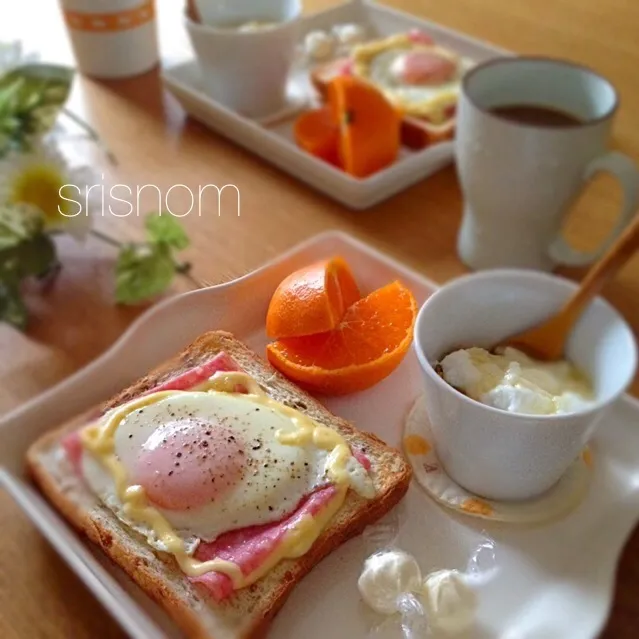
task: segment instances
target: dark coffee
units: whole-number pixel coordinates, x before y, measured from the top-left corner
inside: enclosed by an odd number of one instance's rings
[[[529,125],[552,127],[564,127],[577,126],[583,123],[580,119],[573,115],[557,109],[542,106],[523,104],[514,104],[495,107],[489,110],[490,112],[511,121]]]

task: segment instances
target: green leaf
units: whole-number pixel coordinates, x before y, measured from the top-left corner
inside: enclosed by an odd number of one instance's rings
[[[176,273],[174,263],[169,250],[166,245],[156,244],[154,245],[129,245],[122,248],[116,264],[116,299],[118,303],[127,304],[136,304],[157,296],[164,292],[170,285]]]
[[[168,213],[160,214],[151,213],[146,216],[145,224],[149,237],[150,242],[156,244],[165,244],[177,250],[183,250],[191,243],[180,222],[172,215]]]
[[[1,207],[0,212],[0,277],[3,281],[18,282],[26,277],[33,276],[41,277],[49,271],[57,262],[56,248],[50,236],[44,232],[42,218],[23,207]]]
[[[7,322],[21,329],[26,328],[27,318],[27,310],[24,305],[20,293],[20,284],[27,277],[43,277],[50,273],[58,264],[55,245],[51,237],[44,232],[42,219],[22,207],[0,207],[0,321]]]
[[[0,252],[8,248],[14,247],[21,243],[29,240],[42,231],[43,226],[43,222],[41,218],[32,214],[23,207],[0,207]]]
[[[41,231],[40,233],[13,246],[0,250],[0,280],[14,282],[18,282],[29,276],[43,277],[58,264],[56,248],[50,236]]]
[[[24,83],[24,79],[19,77],[14,77],[12,78],[7,75],[0,77],[0,107],[5,110],[8,109],[14,99],[16,99]]]
[[[34,276],[41,278],[50,272],[57,264],[57,254],[55,245],[51,237],[43,232],[35,236],[28,242],[21,245],[19,255],[22,277]]]
[[[0,154],[11,148],[26,148],[32,136],[42,135],[50,130],[68,98],[73,77],[73,70],[67,67],[43,64],[29,64],[17,68],[0,78]]]
[[[0,321],[8,323],[21,330],[25,330],[28,320],[28,313],[21,296],[18,284],[0,281]]]

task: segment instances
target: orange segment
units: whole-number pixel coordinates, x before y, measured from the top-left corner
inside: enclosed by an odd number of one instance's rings
[[[365,389],[377,383],[387,376],[400,364],[410,345],[417,308],[416,302],[411,292],[399,282],[394,282],[374,292],[349,307],[339,325],[333,330],[322,334],[280,340],[267,346],[267,356],[272,365],[285,375],[307,389],[328,394],[344,394]]]
[[[335,120],[340,125],[340,155],[343,168],[348,173],[356,177],[364,178],[393,163],[399,154],[401,134],[401,116],[381,92],[372,85],[355,77],[349,76],[339,76],[332,79],[327,88],[328,101],[333,110]]]
[[[298,146],[309,153],[339,167],[339,128],[331,110],[328,106],[320,109],[305,112],[298,117],[294,126],[294,137]]]
[[[412,434],[404,437],[404,447],[407,453],[413,455],[427,455],[432,448],[426,439],[419,435]]]
[[[282,281],[272,297],[267,314],[266,323],[266,332],[269,337],[277,339],[303,336],[330,331],[338,325],[348,307],[360,299],[359,289],[350,268],[343,258],[335,257],[311,265],[295,272]]]
[[[481,515],[487,517],[492,517],[494,513],[494,510],[492,506],[483,500],[478,498],[467,498],[460,506],[461,509],[469,513]]]

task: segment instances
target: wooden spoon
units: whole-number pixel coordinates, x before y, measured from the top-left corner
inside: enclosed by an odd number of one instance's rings
[[[192,21],[197,23],[201,23],[201,19],[199,11],[196,4],[196,0],[186,0],[186,14]]]
[[[544,361],[554,361],[562,358],[568,337],[574,325],[593,297],[597,295],[608,281],[614,277],[639,248],[639,213],[605,254],[591,269],[584,278],[579,288],[555,315],[541,324],[520,334],[510,337],[502,343],[500,347],[508,346],[516,348],[537,359]]]

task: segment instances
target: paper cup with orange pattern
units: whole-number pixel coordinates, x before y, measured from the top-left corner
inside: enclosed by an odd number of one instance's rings
[[[154,0],[62,0],[61,5],[79,70],[86,75],[98,78],[123,78],[142,74],[158,64],[158,47]]]

